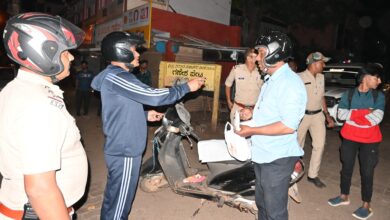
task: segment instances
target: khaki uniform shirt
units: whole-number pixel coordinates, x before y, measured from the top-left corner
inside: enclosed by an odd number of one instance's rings
[[[235,80],[235,101],[242,104],[249,105],[255,105],[260,92],[261,87],[263,83],[263,79],[262,81],[260,75],[256,67],[251,73],[247,68],[245,64],[235,65],[231,71],[225,82],[225,86],[231,87]]]
[[[307,93],[307,101],[306,110],[313,111],[317,110],[322,109],[322,99],[325,93],[325,90],[324,75],[320,73],[317,73],[315,78],[306,68],[306,70],[300,73],[299,74],[299,75],[304,83]]]
[[[18,76],[5,87],[0,94],[0,171],[3,176],[2,184],[0,190],[0,203],[13,210],[23,210],[23,206],[28,200],[24,187],[24,175],[37,174],[55,170],[57,183],[63,195],[66,204],[69,208],[80,199],[84,193],[86,184],[88,168],[86,155],[80,140],[80,134],[73,117],[68,113],[63,100],[62,91],[59,87],[48,82],[38,75],[19,70]]]

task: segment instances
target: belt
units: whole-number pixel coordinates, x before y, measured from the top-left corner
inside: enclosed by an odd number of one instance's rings
[[[238,106],[242,108],[253,109],[254,107],[254,105],[247,105],[240,103],[239,103],[235,101],[234,103]]]
[[[5,204],[0,203],[0,213],[10,218],[15,219],[22,219],[24,211],[22,210],[14,210],[10,209],[4,205]],[[70,215],[74,210],[73,209],[73,207],[70,207],[66,209]]]
[[[323,110],[321,109],[312,111],[308,110],[305,110],[305,114],[309,115],[313,115],[321,112]]]

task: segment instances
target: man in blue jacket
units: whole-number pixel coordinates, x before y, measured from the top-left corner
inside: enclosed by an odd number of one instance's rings
[[[202,87],[205,79],[201,78],[194,79],[185,84],[174,86],[170,88],[158,89],[152,88],[139,81],[134,75],[129,72],[130,69],[139,65],[139,54],[136,50],[136,47],[142,44],[143,40],[136,35],[123,32],[112,32],[105,37],[102,42],[101,49],[104,58],[111,63],[100,73],[94,79],[91,85],[93,89],[100,91],[102,102],[102,111],[103,131],[106,138],[104,148],[105,159],[108,170],[107,182],[101,212],[101,220],[107,220],[128,219],[135,193],[139,176],[139,172],[143,153],[146,145],[147,131],[146,120],[151,121],[157,121],[161,119],[164,114],[151,110],[145,113],[143,105],[156,106],[171,104],[182,98],[185,94],[195,91]]]

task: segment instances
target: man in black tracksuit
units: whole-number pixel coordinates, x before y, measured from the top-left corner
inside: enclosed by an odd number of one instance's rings
[[[187,83],[169,88],[159,89],[152,88],[139,81],[133,74],[129,72],[130,68],[134,67],[139,65],[139,55],[136,50],[136,46],[141,44],[142,40],[136,36],[125,32],[112,32],[105,37],[102,42],[102,53],[106,60],[112,62],[106,68],[94,78],[91,85],[93,89],[100,91],[102,102],[102,109],[103,131],[106,138],[104,146],[105,159],[108,170],[107,182],[101,212],[101,220],[107,220],[128,219],[135,193],[137,185],[142,157],[146,144],[147,131],[146,120],[151,121],[157,121],[161,119],[163,114],[152,110],[147,112],[144,111],[143,105],[156,106],[171,104],[182,98],[187,93],[198,90],[204,83],[204,79],[201,78],[192,80]]]

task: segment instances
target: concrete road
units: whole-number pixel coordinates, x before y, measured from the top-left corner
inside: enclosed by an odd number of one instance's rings
[[[328,199],[339,194],[339,174],[341,166],[339,155],[340,138],[337,131],[327,131],[327,141],[320,174],[321,179],[326,183],[327,187],[322,190],[307,182],[306,175],[299,183],[299,189],[303,199],[302,204],[297,204],[290,200],[289,205],[290,220],[323,220],[338,219],[343,220],[354,219],[351,214],[361,205],[359,167],[356,163],[351,190],[351,202],[350,206],[332,207],[327,204]],[[184,220],[188,219],[211,220],[217,220],[256,219],[251,213],[242,213],[235,209],[225,206],[218,208],[216,203],[178,195],[167,188],[155,193],[148,193],[138,190],[129,219],[140,220]],[[83,220],[99,219],[99,215],[106,178],[106,170],[103,159],[102,148],[104,140],[102,135],[100,118],[96,116],[93,108],[88,116],[76,117],[77,123],[81,131],[86,151],[88,155],[91,170],[89,192],[81,203],[78,212],[78,219]],[[390,156],[390,123],[385,121],[382,125],[384,140],[380,147],[380,159],[376,170],[374,184],[374,192],[372,203],[374,214],[371,220],[385,220],[390,219]],[[196,113],[192,120],[201,138],[222,138],[222,122],[220,123],[218,132],[214,133],[208,130],[209,114]],[[306,165],[311,152],[310,138],[307,138],[304,161]],[[149,138],[148,147],[144,158],[149,158],[151,150],[151,143]],[[190,153],[193,162],[197,153],[195,147]],[[157,127],[153,126],[149,128],[150,135]],[[97,103],[92,102],[92,108]]]

